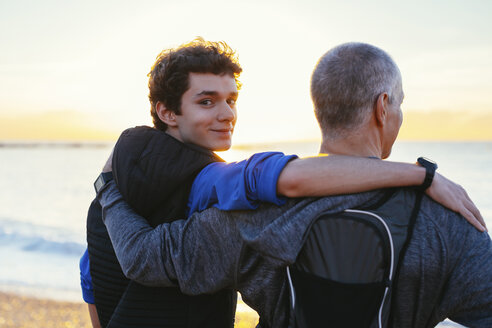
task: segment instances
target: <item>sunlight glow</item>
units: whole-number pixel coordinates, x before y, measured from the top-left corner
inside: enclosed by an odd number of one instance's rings
[[[492,111],[492,56],[492,25],[487,15],[492,9],[492,3],[477,0],[468,2],[432,3],[421,1],[410,4],[383,1],[373,6],[359,0],[346,2],[309,0],[302,4],[292,1],[247,2],[210,0],[205,8],[198,0],[181,3],[166,1],[85,1],[63,2],[48,0],[43,2],[29,1],[0,1],[0,41],[3,46],[0,55],[0,139],[112,139],[126,127],[151,123],[147,93],[147,74],[156,56],[162,49],[175,46],[199,36],[209,40],[224,40],[236,50],[244,70],[241,79],[243,86],[238,102],[239,118],[235,134],[235,144],[288,140],[319,140],[320,136],[313,114],[309,93],[310,74],[318,58],[330,48],[342,42],[359,41],[371,43],[388,51],[400,66],[406,97],[404,106],[405,120],[401,137],[412,139],[430,138],[459,139],[492,139],[484,122],[489,122]],[[60,113],[56,120],[39,118],[36,122],[26,120],[25,116],[48,115],[53,112]],[[414,119],[423,115],[413,113],[437,113],[432,115],[424,115],[427,121],[421,122]],[[381,14],[382,9],[385,20],[376,24],[372,18]],[[85,119],[76,118],[70,113],[79,113]],[[439,113],[445,113],[446,124],[441,124],[443,116]]]

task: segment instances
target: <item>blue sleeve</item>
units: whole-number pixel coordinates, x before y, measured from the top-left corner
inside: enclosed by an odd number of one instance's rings
[[[255,209],[259,206],[260,202],[267,202],[279,205],[285,204],[285,198],[277,196],[277,183],[280,173],[284,168],[288,162],[296,158],[296,154],[287,156],[279,152],[265,152],[255,154],[248,159],[240,162],[228,163],[223,163],[219,162],[210,164],[203,169],[194,180],[188,202],[189,216],[196,211],[201,211],[212,206],[224,210]]]
[[[82,294],[83,298],[86,303],[93,304],[95,303],[94,298],[93,288],[92,281],[90,273],[90,265],[89,260],[88,251],[87,248],[82,256],[79,263],[80,271],[81,284]]]

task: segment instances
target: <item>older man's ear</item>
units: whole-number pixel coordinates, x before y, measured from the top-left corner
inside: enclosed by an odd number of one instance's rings
[[[385,92],[379,95],[376,101],[374,112],[375,120],[378,127],[382,127],[386,123],[387,115],[389,108],[389,95]]]

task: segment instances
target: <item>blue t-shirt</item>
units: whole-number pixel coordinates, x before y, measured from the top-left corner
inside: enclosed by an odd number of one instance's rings
[[[278,196],[276,191],[278,178],[287,163],[298,157],[294,155],[285,155],[279,152],[265,152],[252,155],[249,159],[239,162],[227,163],[217,162],[209,164],[198,174],[193,183],[188,200],[188,216],[197,211],[201,211],[211,207],[216,207],[222,210],[256,209],[261,202],[267,202],[282,206],[286,201],[285,197]],[[94,298],[88,253],[87,249],[80,260],[81,287],[84,301],[94,305]]]

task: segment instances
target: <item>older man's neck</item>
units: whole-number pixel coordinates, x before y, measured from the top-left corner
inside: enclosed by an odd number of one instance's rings
[[[377,136],[372,136],[365,134],[357,134],[355,133],[350,135],[346,135],[342,137],[334,138],[324,136],[320,149],[320,153],[364,157],[373,157],[382,158],[382,149],[381,142]]]

